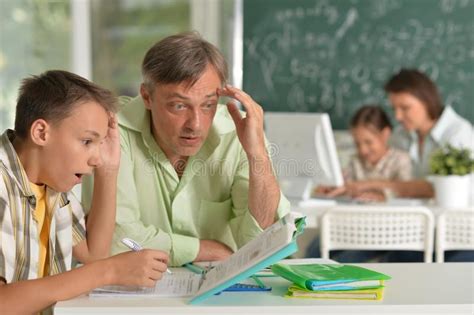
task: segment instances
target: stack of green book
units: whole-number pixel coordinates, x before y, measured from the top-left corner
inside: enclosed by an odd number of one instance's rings
[[[298,265],[276,264],[272,266],[272,271],[276,274],[294,283],[290,286],[286,295],[288,297],[310,298],[323,299],[347,299],[370,300],[379,300],[383,298],[384,281],[390,279],[390,276],[375,271],[358,266],[339,264],[302,264]]]

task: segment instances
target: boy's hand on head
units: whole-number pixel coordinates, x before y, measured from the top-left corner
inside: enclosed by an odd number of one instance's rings
[[[103,169],[107,171],[117,171],[119,167],[120,163],[120,138],[119,134],[117,116],[113,113],[109,113],[109,122],[107,135],[101,145],[101,152],[103,163],[100,169]]]
[[[111,273],[110,284],[117,285],[133,285],[138,286],[153,287],[157,280],[161,279],[163,274],[166,270],[169,257],[168,254],[163,251],[148,249],[137,251],[131,251],[119,254],[108,258],[111,264]]]
[[[265,146],[263,122],[263,108],[257,103],[246,93],[234,87],[228,85],[222,89],[218,89],[218,95],[232,97],[242,104],[246,111],[246,116],[242,117],[237,106],[233,101],[228,101],[227,106],[228,110],[236,126],[236,131],[243,148],[249,157],[258,157],[263,155],[267,155]]]

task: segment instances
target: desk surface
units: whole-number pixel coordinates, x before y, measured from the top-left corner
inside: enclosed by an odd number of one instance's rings
[[[344,313],[359,314],[400,314],[405,313],[432,314],[436,313],[455,314],[474,314],[474,263],[448,263],[442,264],[404,263],[386,264],[358,264],[392,276],[391,280],[387,281],[383,301],[371,301],[311,300],[282,298],[290,282],[280,278],[264,278],[265,283],[272,286],[272,291],[255,293],[243,292],[225,292],[220,295],[212,297],[198,305],[188,305],[186,298],[91,298],[84,296],[58,303],[55,308],[55,314],[154,314],[286,314]]]

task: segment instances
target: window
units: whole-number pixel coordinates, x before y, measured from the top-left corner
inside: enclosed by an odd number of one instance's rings
[[[71,62],[70,57],[70,6],[68,0],[45,1],[41,0],[1,0],[0,5],[0,85],[1,89],[0,96],[0,132],[7,128],[13,128],[14,112],[18,90],[21,79],[33,74],[38,74],[49,69],[68,69]]]
[[[141,63],[146,52],[154,43],[163,38],[172,34],[190,30],[190,9],[188,0],[128,0],[114,1],[92,0],[92,14],[91,18],[92,40],[92,48],[93,80],[97,83],[110,89],[118,95],[137,96],[139,89],[139,85],[142,81],[141,76]]]

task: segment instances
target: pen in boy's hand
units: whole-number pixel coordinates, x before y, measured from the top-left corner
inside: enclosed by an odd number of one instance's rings
[[[129,238],[123,238],[121,241],[122,243],[133,251],[138,251],[142,250],[142,248],[138,243],[133,240]],[[166,272],[169,274],[172,274],[172,272],[167,268]]]

